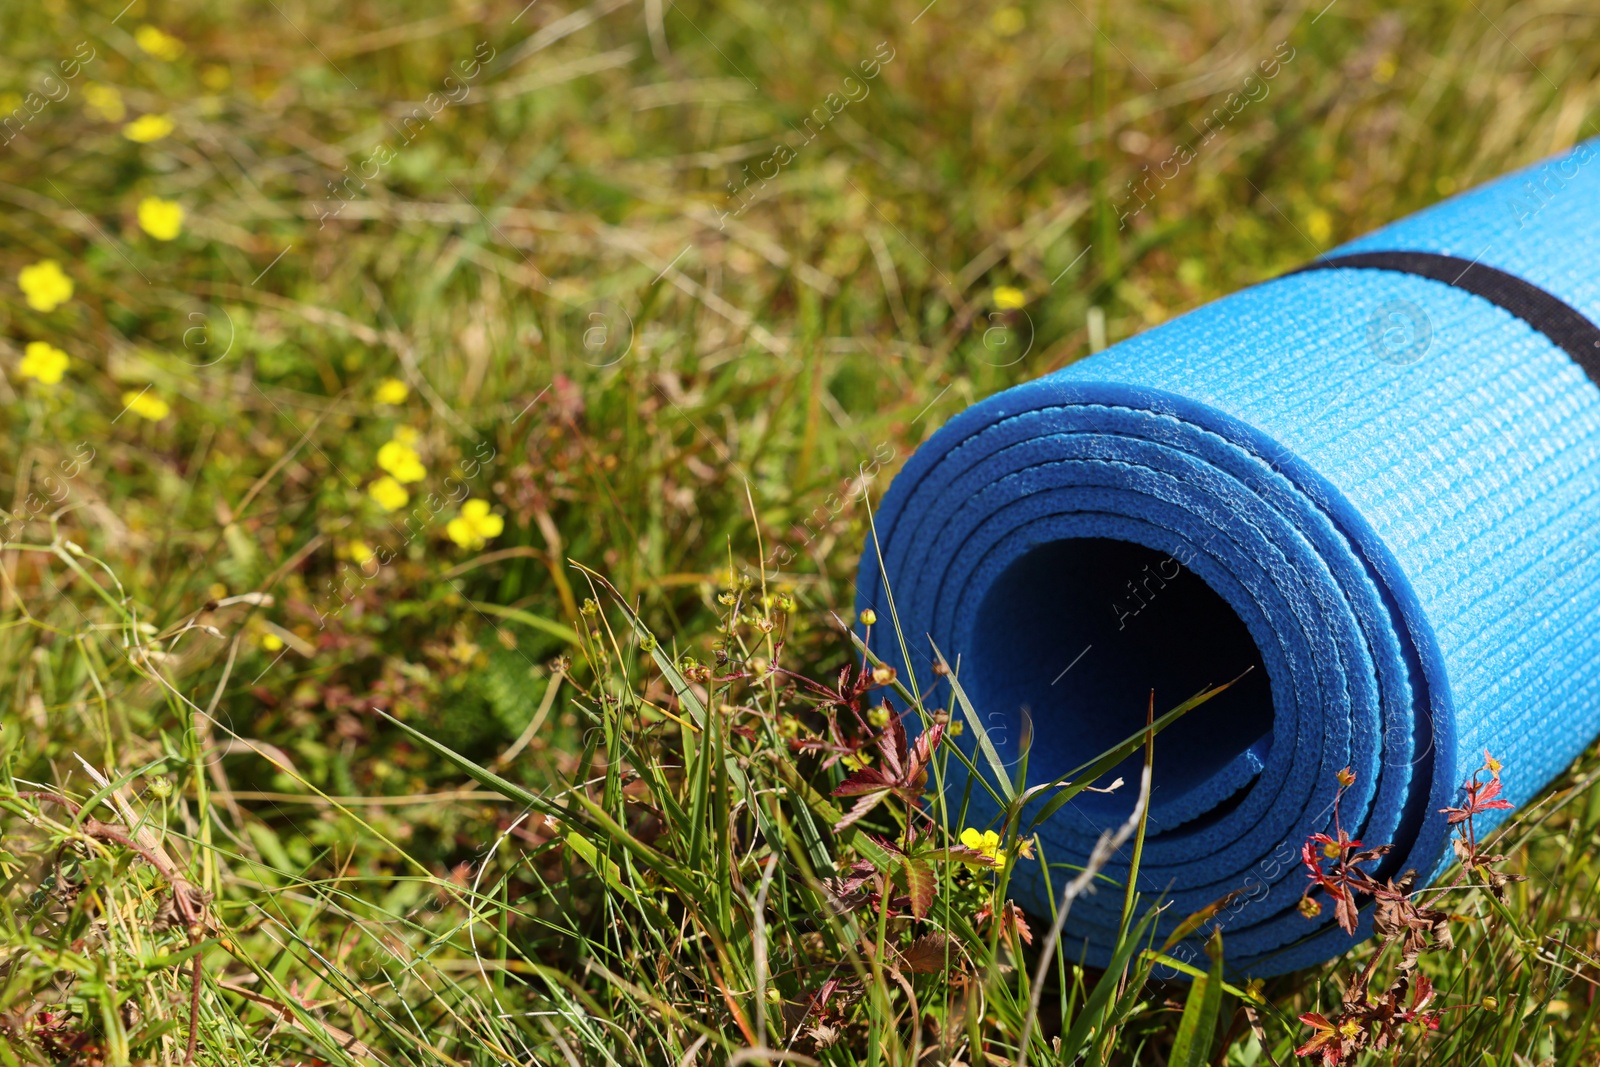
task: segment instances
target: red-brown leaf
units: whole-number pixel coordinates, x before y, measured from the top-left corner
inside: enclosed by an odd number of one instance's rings
[[[960,955],[950,950],[950,940],[944,933],[932,932],[917,939],[900,957],[900,964],[903,969],[916,973],[938,973],[946,970],[947,966],[959,968],[960,964]]]
[[[937,878],[931,865],[919,859],[908,858],[902,864],[913,914],[917,919],[925,918],[931,909],[934,897],[937,891]]]
[[[861,796],[854,805],[833,827],[835,832],[843,830],[862,818],[876,807],[888,794],[882,790]]]
[[[873,767],[865,767],[849,775],[831,792],[834,797],[860,796],[885,791],[895,786],[895,782],[878,769]]]

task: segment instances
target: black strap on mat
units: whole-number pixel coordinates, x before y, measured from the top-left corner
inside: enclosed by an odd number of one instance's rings
[[[1478,262],[1447,255],[1412,251],[1386,251],[1347,255],[1317,260],[1289,273],[1294,274],[1315,270],[1349,268],[1386,270],[1415,275],[1448,284],[1488,300],[1547,336],[1554,344],[1566,351],[1596,384],[1600,386],[1600,326],[1552,294],[1516,276]]]

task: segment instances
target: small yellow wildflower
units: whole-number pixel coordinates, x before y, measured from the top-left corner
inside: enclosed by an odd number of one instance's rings
[[[504,530],[503,518],[491,511],[488,501],[475,498],[468,500],[463,504],[459,515],[447,524],[446,533],[458,546],[468,549],[478,549],[483,547],[489,539],[496,537]]]
[[[1347,767],[1336,773],[1336,780],[1341,787],[1348,788],[1353,785],[1356,780],[1356,776],[1351,767]]]
[[[1013,310],[1023,308],[1026,303],[1026,295],[1021,289],[1011,286],[998,286],[993,290],[992,297],[993,304],[997,309],[1006,310]]]
[[[870,764],[871,758],[870,753],[861,752],[844,755],[840,761],[843,766],[852,771],[861,770]]]
[[[49,312],[71,299],[74,289],[73,281],[62,270],[58,262],[52,259],[47,259],[23,268],[18,274],[18,283],[30,308],[42,312]]]
[[[417,452],[406,442],[396,439],[388,442],[381,446],[377,455],[377,465],[401,483],[420,482],[426,475],[426,471]]]
[[[200,70],[200,79],[203,86],[213,92],[220,92],[230,87],[231,83],[231,72],[227,67],[219,64],[207,64]]]
[[[1331,215],[1324,209],[1318,208],[1312,210],[1307,217],[1307,231],[1312,240],[1320,246],[1326,243],[1332,235],[1333,227],[1333,221]]]
[[[123,133],[126,138],[137,143],[145,144],[161,140],[171,134],[176,126],[166,114],[152,113],[143,115],[123,127]]]
[[[868,608],[861,611],[859,617],[861,624],[867,626],[873,626],[877,621],[877,616],[873,609]]]
[[[259,639],[259,643],[263,649],[269,652],[276,652],[283,649],[284,643],[277,635],[270,632],[266,632],[261,635]]]
[[[889,708],[885,705],[878,705],[868,710],[867,719],[869,724],[876,728],[881,729],[887,726],[890,716]]]
[[[1502,762],[1491,755],[1489,751],[1485,748],[1485,769],[1489,770],[1492,776],[1497,780],[1503,766]]]
[[[1003,868],[1006,858],[999,852],[1000,836],[994,831],[980,831],[969,826],[962,831],[959,838],[962,844],[993,861],[996,868]]]
[[[45,342],[35,341],[28,344],[25,349],[25,354],[18,367],[18,372],[22,377],[34,379],[44,385],[54,385],[60,382],[70,362],[69,358],[65,352]]]
[[[1016,6],[1007,6],[995,11],[990,20],[990,27],[998,36],[1005,37],[1015,36],[1025,28],[1026,20],[1024,12]]]
[[[409,493],[400,483],[390,476],[385,475],[372,482],[368,491],[370,496],[386,511],[395,511],[405,506],[409,501]]]
[[[150,236],[158,240],[167,241],[175,239],[180,234],[184,217],[184,210],[179,203],[155,197],[146,197],[138,204],[138,219],[140,227]]]
[[[159,421],[170,415],[170,406],[160,397],[147,389],[138,391],[128,391],[123,394],[122,399],[125,409],[148,421]]]
[[[119,122],[126,116],[126,109],[121,93],[116,87],[96,82],[86,83],[83,91],[86,108],[103,120],[109,122]]]
[[[409,395],[409,388],[404,381],[393,377],[382,379],[375,391],[374,398],[378,404],[389,405],[397,405],[403,403]]]
[[[139,27],[135,32],[135,41],[142,50],[155,58],[170,62],[180,57],[186,49],[182,41],[154,26],[146,24]]]
[[[345,547],[345,553],[350,560],[359,566],[364,566],[375,558],[375,554],[368,544],[362,540],[358,539],[349,542]]]

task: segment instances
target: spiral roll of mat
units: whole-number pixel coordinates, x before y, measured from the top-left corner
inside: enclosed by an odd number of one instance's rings
[[[1140,729],[1153,688],[1158,714],[1210,684],[1250,674],[1159,736],[1140,891],[1170,902],[1161,929],[1238,890],[1217,917],[1233,967],[1252,974],[1279,973],[1335,956],[1353,943],[1330,919],[1308,920],[1295,907],[1306,884],[1298,853],[1308,834],[1332,831],[1337,771],[1355,771],[1338,816],[1353,837],[1396,846],[1377,873],[1437,875],[1447,858],[1446,807],[1488,749],[1504,762],[1507,798],[1523,804],[1600,733],[1600,278],[1600,141],[1454,198],[1336,250],[1310,266],[1203,307],[1054,373],[995,395],[953,418],[914,454],[883,500],[858,573],[858,607],[877,610],[873,650],[927,690],[935,645],[950,659],[1006,763],[1026,757],[1029,783],[1047,782]],[[1039,915],[1103,830],[1123,820],[1135,802],[1137,763],[1126,764],[1120,790],[1080,796],[1041,826],[1049,883],[1036,862],[1018,862],[1011,893]],[[1121,892],[1097,892],[1077,901],[1066,929],[1091,962],[1105,962],[1120,918]],[[967,825],[995,820],[997,802],[959,777],[946,785],[953,806],[969,797]],[[1126,879],[1127,848],[1105,873]],[[935,703],[952,708],[947,682],[937,684]]]

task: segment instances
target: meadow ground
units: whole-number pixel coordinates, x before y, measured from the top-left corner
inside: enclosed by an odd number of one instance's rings
[[[640,0],[343,4],[43,0],[0,10],[0,416],[5,422],[0,541],[0,1061],[84,1064],[942,1062],[1289,1063],[1373,959],[1373,995],[1403,971],[1368,944],[1347,960],[1254,987],[1152,982],[1140,925],[1153,901],[1128,897],[1129,953],[1108,976],[1045,956],[1048,915],[1024,928],[997,904],[1021,839],[945,841],[961,820],[938,805],[921,840],[905,833],[915,769],[856,827],[828,795],[851,769],[901,756],[874,706],[886,680],[847,676],[852,573],[870,506],[917,443],[963,407],[1466,187],[1600,132],[1600,55],[1594,11],[1564,0],[1172,6],[1168,4]],[[1524,882],[1448,895],[1453,946],[1422,953],[1444,1013],[1399,1024],[1387,1049],[1364,1016],[1348,1061],[1572,1065],[1596,1062],[1598,759],[1592,752],[1494,840]]]

